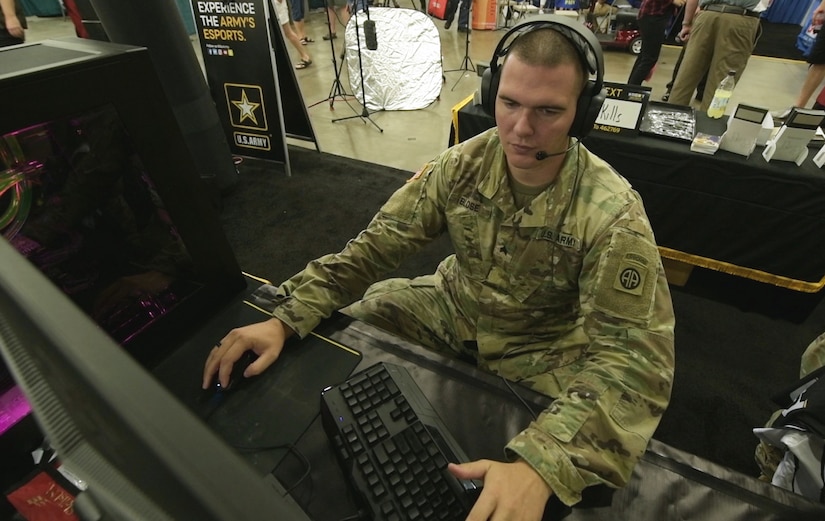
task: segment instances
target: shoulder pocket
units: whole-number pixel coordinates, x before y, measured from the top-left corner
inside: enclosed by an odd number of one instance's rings
[[[430,181],[430,176],[435,166],[434,163],[427,163],[420,171],[415,173],[403,186],[394,192],[381,208],[380,211],[384,216],[405,224],[410,224],[416,215],[423,201],[427,196],[427,191]]]

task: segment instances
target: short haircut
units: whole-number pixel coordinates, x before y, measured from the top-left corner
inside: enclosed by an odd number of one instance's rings
[[[529,65],[536,66],[554,67],[565,64],[571,64],[576,66],[580,73],[580,83],[582,90],[589,80],[589,73],[583,58],[582,53],[569,38],[554,28],[546,27],[529,30],[518,36],[511,44],[503,63],[512,55],[518,56],[524,62]]]

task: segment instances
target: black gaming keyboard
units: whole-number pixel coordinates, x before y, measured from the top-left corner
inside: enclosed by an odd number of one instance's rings
[[[457,480],[446,469],[448,462],[465,463],[468,459],[410,375],[403,367],[387,363],[379,363],[354,375],[341,384],[322,391],[322,423],[345,473],[365,508],[374,521],[464,520],[481,489],[481,484],[474,480]]]

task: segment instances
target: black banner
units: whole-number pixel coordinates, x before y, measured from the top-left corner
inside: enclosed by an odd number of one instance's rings
[[[230,145],[235,154],[286,162],[285,140],[278,91],[277,79],[274,73],[267,23],[266,0],[226,1],[191,0],[209,86]]]

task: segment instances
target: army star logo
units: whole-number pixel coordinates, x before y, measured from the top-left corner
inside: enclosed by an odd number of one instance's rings
[[[240,111],[240,117],[239,122],[243,122],[246,118],[252,120],[253,124],[257,126],[258,122],[254,112],[261,104],[257,103],[249,102],[246,90],[242,90],[242,96],[241,100],[233,100],[232,104],[236,106]]]
[[[229,112],[229,121],[232,127],[262,132],[268,130],[268,126],[262,88],[257,85],[229,83],[224,84],[226,106]]]

